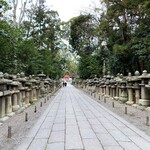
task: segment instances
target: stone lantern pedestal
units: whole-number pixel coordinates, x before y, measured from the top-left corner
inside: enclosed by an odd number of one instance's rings
[[[16,81],[14,81],[9,85],[11,85],[12,89],[11,87],[12,91],[12,103],[13,107],[12,105],[13,111],[13,112],[17,112],[15,111],[19,110],[20,106],[18,102],[19,101],[18,97],[19,99],[18,94],[20,93],[19,89],[19,85],[20,83]]]
[[[25,95],[25,107],[27,107],[31,105],[30,102],[32,98],[31,94],[32,96],[31,91],[32,91],[29,87],[27,90],[26,88]]]
[[[121,87],[120,85],[121,94],[119,98],[119,100],[123,103],[127,102],[128,98],[127,93],[126,89],[127,91],[126,86],[126,81],[121,81]]]
[[[0,122],[4,122],[5,121],[10,117],[6,116],[6,112],[5,107],[6,109],[5,105],[6,106],[5,102],[5,98],[2,91],[1,93],[0,91]]]
[[[12,92],[10,91],[5,91],[4,94],[6,97],[6,115],[10,117],[14,115],[16,113],[13,112],[12,101]]]
[[[143,106],[150,106],[150,93],[149,95],[150,91],[150,75],[149,73],[148,75],[146,70],[144,70],[142,76],[139,77],[142,81],[141,85],[140,83],[141,89],[141,99],[139,99],[139,104]]]
[[[31,84],[32,82],[31,91],[31,100],[30,98],[31,102],[36,102],[38,100],[37,95],[38,90],[37,92],[37,90],[38,86],[37,88],[38,82],[38,81],[32,78],[30,81]]]
[[[127,87],[128,95],[128,101],[125,103],[128,105],[133,105],[134,104],[133,95],[133,90],[132,83],[128,83]]]
[[[18,104],[17,94],[19,93],[19,89],[18,91],[12,91],[12,98],[13,104],[12,102],[13,106],[14,107],[12,107],[14,112],[17,112],[15,111],[19,110],[20,106]]]
[[[120,88],[119,84],[121,83],[118,82],[115,84],[116,88],[116,93],[114,99],[114,100],[118,101],[119,100],[120,92]]]
[[[7,85],[9,83],[13,81],[5,79],[4,80],[4,76],[2,72],[0,72],[0,121],[2,122],[8,119],[9,117],[8,118],[7,113],[11,113],[12,111],[11,97],[11,93]],[[7,106],[9,106],[8,103],[10,104],[10,107]]]
[[[106,92],[104,97],[107,98],[109,98],[110,93],[109,88],[109,83],[108,79],[105,83],[106,87],[105,90],[106,88]]]
[[[44,97],[45,91],[44,83],[44,79],[46,76],[46,75],[42,73],[43,74],[39,74],[38,76],[40,79],[40,96],[39,94],[40,98]]]

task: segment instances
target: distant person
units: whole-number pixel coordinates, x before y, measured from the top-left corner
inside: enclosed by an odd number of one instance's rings
[[[67,85],[67,82],[65,80],[64,84],[66,88]]]

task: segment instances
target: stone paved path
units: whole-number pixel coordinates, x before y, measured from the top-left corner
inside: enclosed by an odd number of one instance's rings
[[[123,119],[108,110],[95,101],[90,97],[85,94],[81,91],[75,88],[71,85],[69,85],[61,89],[35,125],[25,137],[21,145],[16,149],[21,150],[150,150],[150,137],[146,135],[141,131]]]

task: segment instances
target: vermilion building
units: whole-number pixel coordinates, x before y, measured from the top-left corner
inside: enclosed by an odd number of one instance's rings
[[[69,81],[70,77],[69,71],[68,73],[67,71],[64,75],[64,79],[65,81]]]

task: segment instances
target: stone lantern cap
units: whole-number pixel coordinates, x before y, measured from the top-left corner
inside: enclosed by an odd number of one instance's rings
[[[3,72],[0,72],[0,79],[2,79],[4,77]]]
[[[38,81],[36,79],[32,78],[29,80],[29,82],[34,83],[36,84]]]
[[[114,78],[115,81],[118,82],[122,81],[122,74],[119,74],[118,72],[117,77]]]
[[[4,75],[1,71],[0,73],[0,89],[1,93],[0,91],[0,96],[11,94],[11,91],[8,89],[7,84],[9,85],[12,81],[13,80],[6,79],[5,80]]]
[[[112,76],[110,82],[109,80],[110,84],[115,84],[116,83],[116,79],[115,81],[114,76]]]
[[[28,80],[25,78],[18,78],[18,81],[22,82],[26,82]]]
[[[25,84],[25,85],[30,86],[33,84],[29,81],[28,80]]]
[[[38,77],[44,78],[45,76],[46,78],[46,75],[42,73],[37,75],[39,76]]]
[[[150,74],[148,74],[146,70],[144,70],[141,76],[137,77],[140,79],[150,79]]]
[[[121,81],[120,79],[120,83],[122,84],[126,84],[127,82],[126,77],[124,77],[124,79],[123,77]]]
[[[3,96],[3,92],[0,91],[0,97]]]
[[[24,78],[25,76],[24,72],[21,72],[20,75],[21,78]]]
[[[12,80],[6,79],[2,78],[4,79],[0,79],[0,84],[9,84],[13,81]]]
[[[134,76],[130,75],[130,73],[128,74],[127,81],[130,82],[141,81],[140,77],[139,79],[140,74],[139,71],[135,71]]]
[[[47,81],[50,83],[53,81],[49,78],[49,76],[47,76],[47,78],[44,80]]]
[[[10,85],[15,86],[21,86],[19,85],[22,84],[17,81],[12,81],[10,84]]]
[[[44,83],[45,84],[49,84],[49,81],[45,80]]]
[[[110,72],[109,70],[106,76],[105,74],[105,78],[108,80],[112,79],[111,78]]]

